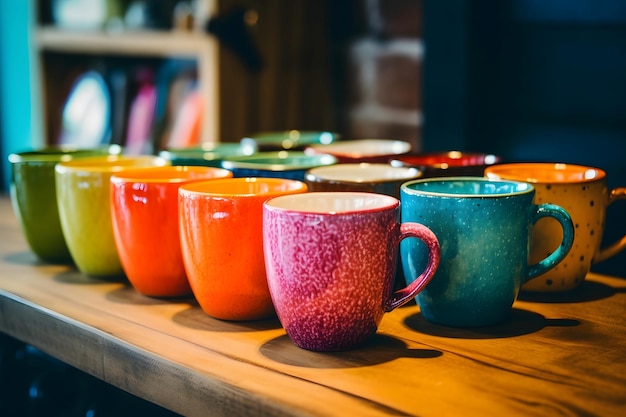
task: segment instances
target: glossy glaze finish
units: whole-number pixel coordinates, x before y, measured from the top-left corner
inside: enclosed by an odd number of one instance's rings
[[[383,315],[411,300],[430,281],[439,261],[439,248],[436,237],[422,225],[411,223],[400,225],[398,221],[399,203],[395,198],[378,194],[341,192],[325,193],[312,193],[276,198],[267,202],[264,207],[264,249],[269,287],[278,316],[289,337],[299,347],[315,351],[334,351],[351,349],[360,345],[376,332]],[[414,282],[408,287],[393,292],[393,284],[399,241],[407,237],[415,237],[424,241],[429,249],[430,256],[428,265],[416,273]]]
[[[491,166],[484,172],[487,178],[517,180],[532,183],[536,190],[535,202],[556,204],[564,208],[572,217],[576,230],[574,244],[566,259],[555,268],[541,275],[538,279],[531,281],[524,285],[523,290],[546,292],[572,290],[582,283],[594,263],[607,259],[626,248],[626,238],[601,248],[606,219],[606,207],[619,199],[626,199],[626,187],[619,187],[612,190],[608,190],[606,174],[602,169],[578,165],[547,163],[513,163]],[[562,233],[557,223],[550,221],[540,221],[533,230],[533,236],[530,254],[531,261],[535,261],[559,245]]]
[[[241,140],[241,145],[251,153],[262,152],[286,150],[302,150],[307,146],[314,144],[328,144],[333,143],[340,139],[340,135],[334,132],[320,131],[286,130],[288,131],[260,132],[246,137]]]
[[[159,297],[173,297],[190,295],[191,291],[184,268],[181,251],[178,212],[178,190],[181,185],[193,182],[232,177],[232,172],[220,168],[191,166],[168,166],[123,171],[111,176],[111,208],[114,236],[121,263],[128,280],[137,291],[145,295]]]
[[[303,152],[297,151],[280,151],[276,152],[260,152],[247,156],[226,158],[221,165],[224,168],[232,171],[235,178],[248,177],[284,178],[301,181],[304,181],[306,171],[315,167],[330,165],[337,163],[337,159],[330,155],[307,155]]]
[[[462,176],[483,176],[485,168],[502,161],[501,157],[493,154],[453,151],[445,152],[426,153],[400,156],[391,160],[391,165],[401,167],[414,167],[420,169],[423,173],[423,177]]]
[[[361,162],[380,163],[386,163],[394,157],[407,154],[411,151],[412,147],[409,142],[386,139],[360,139],[356,140],[348,140],[340,141],[327,145],[312,145],[306,148],[305,152],[312,155],[317,154],[329,154],[334,156],[342,163],[357,163]]]
[[[123,269],[120,262],[114,238],[110,206],[110,179],[113,174],[125,169],[168,165],[169,162],[159,157],[151,156],[130,157],[126,156],[109,156],[107,157],[91,157],[57,164],[55,168],[57,199],[62,230],[71,255],[79,270],[88,275],[104,277],[116,277],[123,276]]]
[[[31,250],[43,261],[54,263],[70,263],[72,260],[63,235],[58,214],[54,168],[58,162],[96,155],[103,155],[115,153],[119,147],[105,147],[93,149],[77,149],[65,147],[49,147],[43,149],[13,154],[9,155],[12,176],[10,186],[11,199],[14,211]]]
[[[407,181],[421,178],[421,171],[415,168],[407,167],[394,167],[388,164],[378,163],[343,163],[329,166],[313,168],[306,173],[305,179],[310,191],[346,191],[371,192],[389,195],[399,199],[401,184]]]
[[[292,180],[272,178],[231,178],[188,184],[179,188],[180,237],[185,268],[193,293],[206,314],[223,320],[251,320],[267,318],[275,315],[268,288],[263,256],[262,217],[263,203],[270,198],[285,194],[304,193],[307,189],[304,183]]]
[[[172,165],[195,166],[221,167],[221,163],[225,158],[243,156],[251,154],[238,143],[219,143],[215,144],[205,144],[196,147],[178,148],[172,148],[161,151],[158,155],[170,161]]]
[[[535,205],[533,201],[535,192],[531,184],[508,181],[492,181],[482,178],[458,177],[418,180],[404,184],[401,191],[402,221],[419,222],[430,228],[439,238],[441,246],[441,262],[433,280],[416,298],[422,314],[428,321],[438,324],[459,327],[474,327],[498,324],[506,320],[523,283],[552,268],[562,260],[571,248],[574,232],[570,217],[562,208],[552,205]],[[528,249],[533,223],[546,216],[556,218],[565,230],[562,244],[551,255],[545,254],[541,260],[531,266],[528,262]],[[424,266],[427,254],[418,242],[406,239],[401,245],[401,251],[405,276],[412,276]]]

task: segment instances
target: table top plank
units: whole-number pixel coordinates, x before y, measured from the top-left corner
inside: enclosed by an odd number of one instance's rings
[[[302,350],[291,343],[277,319],[240,323],[217,320],[205,315],[192,297],[168,300],[145,297],[135,292],[126,281],[112,282],[87,278],[71,267],[39,263],[29,251],[5,195],[0,201],[0,329],[112,384],[184,415],[236,415],[301,416],[360,415],[525,415],[622,415],[626,407],[626,279],[592,274],[578,290],[566,295],[522,295],[516,303],[508,323],[483,329],[456,329],[433,325],[424,320],[415,304],[403,307],[386,315],[377,334],[363,347],[348,352],[319,353]]]

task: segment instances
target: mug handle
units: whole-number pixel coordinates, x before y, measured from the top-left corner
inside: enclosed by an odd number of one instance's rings
[[[408,222],[400,224],[400,231],[398,241],[394,243],[397,247],[400,241],[409,237],[414,237],[420,239],[427,245],[429,253],[429,258],[428,263],[421,275],[407,286],[395,291],[385,305],[385,312],[389,312],[407,303],[423,290],[433,277],[436,271],[440,261],[440,244],[435,234],[427,227],[419,223]]]
[[[563,238],[560,245],[552,253],[542,260],[530,266],[524,281],[525,282],[542,274],[555,267],[558,263],[562,261],[569,252],[573,244],[574,238],[574,227],[571,217],[567,211],[561,207],[553,204],[541,204],[535,206],[535,211],[533,221],[533,225],[540,219],[546,217],[553,217],[559,222],[563,230]]]
[[[606,247],[601,249],[593,258],[592,263],[598,263],[608,259],[614,256],[626,248],[626,234],[621,239]],[[607,206],[618,200],[626,199],[626,188],[620,187],[612,190],[610,194],[609,199]]]

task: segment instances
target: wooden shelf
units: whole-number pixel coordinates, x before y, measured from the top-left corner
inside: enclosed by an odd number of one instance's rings
[[[74,53],[79,53],[99,55],[121,55],[167,57],[173,56],[195,58],[207,52],[212,47],[217,49],[217,44],[214,38],[201,32],[165,31],[148,30],[112,32],[94,31],[75,31],[59,29],[54,27],[40,27],[36,33],[36,43],[41,50]]]
[[[205,103],[203,104],[201,140],[205,142],[218,142],[220,138],[220,123],[219,102],[220,98],[219,79],[219,43],[215,38],[197,30],[187,32],[176,30],[165,31],[151,30],[122,31],[118,32],[68,30],[50,26],[40,26],[34,32],[34,44],[38,52],[58,52],[72,55],[79,54],[107,57],[121,56],[130,57],[182,58],[197,60],[198,87]],[[44,85],[44,92],[56,86]],[[46,64],[42,54],[41,59],[43,69]]]
[[[348,416],[403,415],[438,416],[457,415],[470,416],[503,415],[509,416],[582,415],[622,416],[626,394],[626,279],[591,274],[579,290],[567,295],[550,295],[517,301],[510,321],[500,326],[470,330],[446,328],[426,323],[415,305],[404,307],[386,315],[376,336],[366,345],[353,351],[321,354],[299,349],[291,342],[277,320],[238,323],[216,320],[206,316],[193,299],[158,300],[139,295],[125,282],[110,282],[90,279],[70,267],[40,264],[28,250],[13,213],[7,196],[0,199],[0,330],[122,389],[184,415]]]

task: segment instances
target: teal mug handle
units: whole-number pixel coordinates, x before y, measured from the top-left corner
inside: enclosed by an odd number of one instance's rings
[[[563,238],[560,245],[552,253],[542,260],[530,266],[524,281],[526,282],[546,272],[555,267],[558,263],[562,261],[569,252],[573,245],[574,239],[574,226],[571,217],[567,211],[561,207],[553,204],[542,204],[534,206],[536,209],[534,214],[533,225],[540,219],[546,217],[551,217],[557,220],[560,224],[563,230]]]

